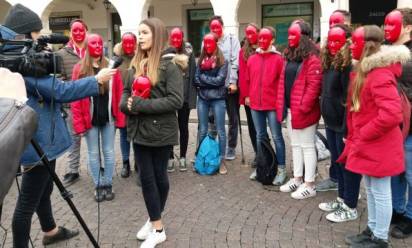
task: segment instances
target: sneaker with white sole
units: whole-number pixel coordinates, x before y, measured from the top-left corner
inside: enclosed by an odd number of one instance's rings
[[[283,185],[278,189],[282,192],[286,192],[286,193],[294,191],[298,189],[298,187],[303,183],[300,181],[298,181],[293,178],[292,178],[285,184]]]
[[[157,245],[165,241],[166,240],[166,236],[164,226],[162,232],[159,232],[154,229],[150,232],[145,240],[141,245],[140,248],[153,248]]]
[[[336,211],[341,208],[343,201],[341,198],[337,197],[337,198],[331,201],[322,203],[319,204],[319,209],[320,209],[326,212]]]
[[[170,173],[175,171],[174,159],[170,159],[168,160],[167,171]]]
[[[272,184],[276,186],[278,186],[282,185],[286,182],[287,178],[287,173],[285,168],[278,168],[278,170],[276,176],[273,181]]]
[[[257,173],[256,172],[256,168],[249,177],[249,179],[255,181],[256,179]]]
[[[302,183],[295,192],[291,193],[291,197],[298,200],[306,199],[312,197],[316,196],[316,189],[313,187],[308,186],[306,183]]]
[[[327,215],[326,218],[327,219],[332,222],[339,223],[354,220],[356,220],[358,217],[357,209],[355,208],[349,208],[345,203],[341,203],[341,208],[334,212]]]
[[[145,240],[149,234],[152,230],[152,222],[151,224],[150,219],[148,219],[146,223],[142,226],[136,235],[137,239],[141,241]]]

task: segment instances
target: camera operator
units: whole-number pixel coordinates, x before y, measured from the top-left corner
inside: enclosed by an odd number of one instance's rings
[[[109,80],[116,70],[104,68],[96,76],[88,77],[72,82],[63,82],[49,75],[36,78],[30,77],[24,77],[28,99],[27,104],[35,110],[39,118],[38,128],[34,138],[42,148],[54,171],[56,159],[64,153],[71,145],[70,135],[61,114],[61,104],[74,101],[85,97],[98,95],[100,85]],[[12,222],[13,242],[13,248],[24,248],[28,247],[29,238],[32,215],[36,211],[44,235],[42,244],[47,245],[74,237],[79,233],[56,225],[53,217],[50,196],[53,189],[53,181],[44,165],[40,164],[40,159],[31,145],[25,150],[21,160],[23,171],[21,190],[17,202]],[[10,34],[10,30],[20,34],[25,34],[27,38],[35,40],[39,37],[39,32],[42,28],[42,22],[38,15],[21,4],[16,4],[10,9],[5,18],[4,27],[0,26],[1,34]]]

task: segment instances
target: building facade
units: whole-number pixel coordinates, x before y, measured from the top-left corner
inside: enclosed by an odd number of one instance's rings
[[[168,29],[175,27],[181,27],[184,31],[186,39],[193,44],[195,51],[199,50],[202,36],[209,31],[207,21],[212,15],[221,15],[224,21],[225,31],[237,35],[242,39],[244,27],[251,22],[262,26],[271,25],[277,30],[277,44],[282,45],[286,43],[287,29],[291,21],[297,18],[302,18],[312,25],[314,40],[321,39],[326,36],[328,29],[328,19],[333,10],[340,9],[351,11],[352,15],[352,22],[356,25],[375,23],[381,26],[385,14],[397,7],[412,7],[412,0],[278,0],[34,0],[0,0],[0,18],[3,19],[11,5],[20,3],[28,7],[40,15],[42,19],[45,33],[56,32],[68,34],[70,20],[81,17],[88,24],[90,32],[101,34],[107,42],[105,46],[110,50],[113,45],[120,40],[121,34],[128,31],[136,33],[137,27],[141,20],[147,17],[157,17],[164,21]]]

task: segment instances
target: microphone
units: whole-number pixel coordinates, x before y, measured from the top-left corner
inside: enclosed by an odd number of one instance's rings
[[[68,42],[69,41],[69,37],[59,34],[51,34],[49,35],[43,35],[39,36],[38,41],[37,39],[38,43],[39,43],[46,44],[44,43],[55,44],[64,44]]]
[[[110,59],[108,67],[110,69],[115,69],[117,68],[122,64],[123,60],[122,58],[117,56],[114,56]]]

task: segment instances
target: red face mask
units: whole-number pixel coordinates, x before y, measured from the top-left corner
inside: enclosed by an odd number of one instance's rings
[[[74,41],[74,42],[79,43],[83,42],[85,40],[86,36],[86,29],[82,22],[75,22],[72,24],[71,31],[71,36]]]
[[[345,31],[338,27],[336,27],[331,29],[330,29],[328,33],[328,40],[327,47],[329,51],[329,53],[334,57],[345,44],[346,42],[346,36]]]
[[[343,14],[339,12],[335,12],[330,16],[329,21],[329,28],[330,28],[337,24],[344,24],[345,18]]]
[[[217,46],[217,44],[215,40],[215,38],[212,34],[208,34],[204,36],[203,41],[203,45],[204,49],[208,55],[212,55],[216,50]]]
[[[250,25],[246,27],[245,31],[245,35],[249,43],[249,44],[253,45],[257,43],[258,37],[258,33],[256,27]]]
[[[87,44],[90,56],[94,58],[98,58],[102,56],[103,52],[103,41],[101,36],[96,34],[90,34],[92,35],[88,36],[88,40]]]
[[[223,34],[223,28],[221,23],[217,20],[213,20],[210,24],[209,29],[210,27],[211,32],[215,33],[218,37],[219,38],[221,38]]]
[[[402,22],[403,17],[400,11],[391,11],[385,18],[384,27],[385,39],[390,42],[392,43],[396,42],[399,38],[401,33],[403,24]]]
[[[136,47],[136,37],[131,34],[124,34],[122,38],[122,47],[123,51],[126,55],[130,55],[134,54]]]
[[[301,35],[301,29],[299,25],[300,24],[294,23],[296,24],[292,24],[290,28],[288,30],[288,43],[289,47],[294,48],[298,47],[300,41]]]
[[[271,45],[271,43],[273,39],[273,35],[271,31],[269,29],[263,28],[259,33],[259,46],[262,50],[266,51]]]
[[[356,60],[358,60],[361,58],[363,50],[365,43],[365,39],[364,28],[362,27],[358,27],[352,34],[352,44],[350,47],[350,48],[352,52],[352,58]]]
[[[150,79],[145,76],[140,76],[134,80],[132,86],[132,96],[137,96],[147,99],[150,97],[151,88],[151,84]]]
[[[169,41],[169,43],[170,45],[176,48],[180,48],[182,47],[183,39],[183,32],[179,28],[173,28],[170,34]]]

